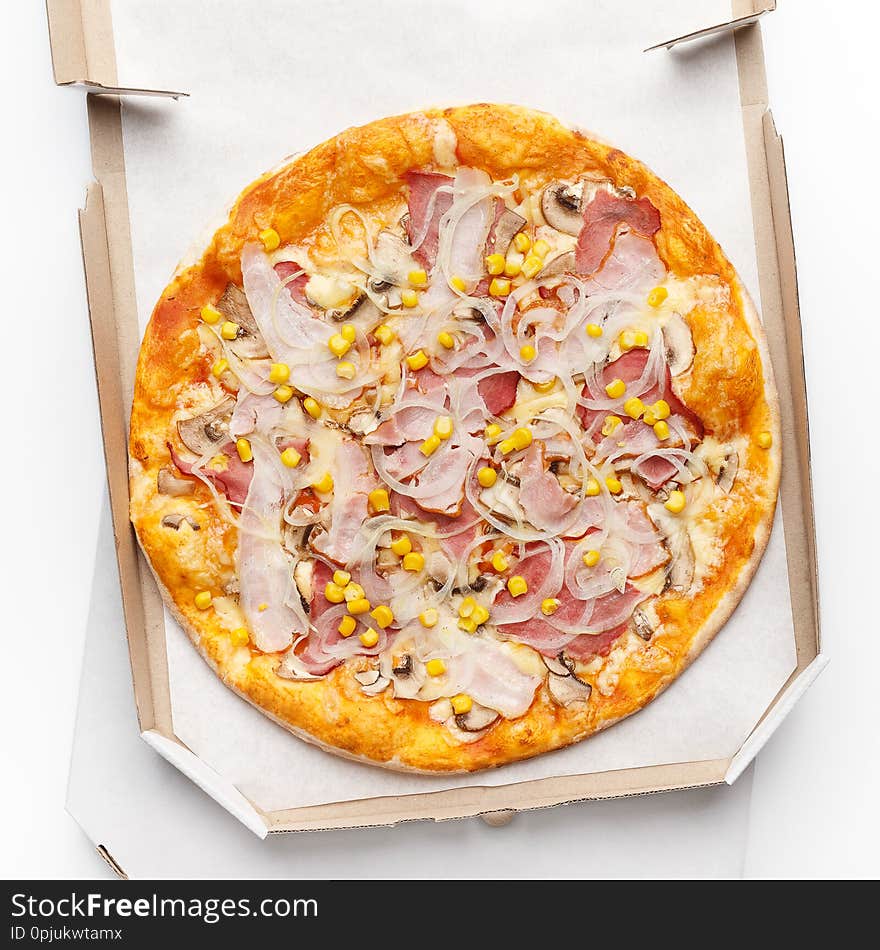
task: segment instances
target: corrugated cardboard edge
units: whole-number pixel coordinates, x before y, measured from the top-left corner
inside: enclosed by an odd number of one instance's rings
[[[137,548],[128,520],[127,464],[125,430],[138,340],[130,230],[123,158],[121,105],[117,97],[88,97],[95,177],[81,220],[83,243],[113,514],[139,722],[151,745],[226,807],[231,799],[256,833],[376,826],[429,817],[443,820],[542,808],[570,802],[622,797],[719,784],[731,773],[732,758],[545,779],[500,787],[477,787],[263,813],[182,745],[173,735],[161,600]],[[754,209],[771,209],[755,216],[763,310],[776,315],[774,323],[782,329],[770,343],[775,366],[781,361],[780,390],[797,396],[799,386],[790,387],[800,365],[800,389],[804,387],[793,251],[777,233],[778,208],[786,208],[781,148],[773,150],[774,139],[765,137],[766,91],[759,26],[753,25],[737,30],[736,47]],[[811,506],[808,469],[789,478],[791,516],[784,516],[793,534],[805,509],[810,513],[802,560],[805,576],[791,581],[793,590],[815,589],[815,564]],[[797,618],[798,668],[773,703],[777,706],[791,683],[818,654],[818,615],[811,598],[808,611]],[[801,456],[809,457],[805,405],[791,408],[784,423],[787,445],[798,445]],[[787,273],[795,294],[783,297],[783,272]],[[769,721],[769,709],[762,722],[781,722],[782,711]],[[781,267],[776,250],[788,256]],[[787,353],[789,337],[796,350]],[[260,815],[262,828],[253,820]]]
[[[182,92],[117,85],[112,24],[109,0],[46,0],[54,79],[57,85],[84,87],[89,93],[107,95],[128,95],[179,98],[188,94]]]
[[[668,50],[678,45],[719,34],[737,30],[755,23],[766,13],[774,11],[776,7],[776,0],[733,0],[733,17],[720,23],[662,41],[646,48],[643,52],[649,52],[664,48]]]
[[[123,880],[129,880],[129,876],[117,862],[107,848],[100,844],[98,844],[95,849],[98,855],[116,876]]]

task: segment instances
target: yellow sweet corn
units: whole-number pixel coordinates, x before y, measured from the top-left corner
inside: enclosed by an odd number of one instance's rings
[[[497,478],[497,474],[496,470],[487,466],[479,469],[477,476],[478,481],[481,486],[485,488],[488,488],[495,484]]]
[[[500,439],[503,430],[500,425],[493,423],[486,426],[484,431],[484,435],[489,445],[495,445]]]
[[[343,587],[331,581],[325,585],[324,594],[326,600],[335,604],[342,603],[345,599],[345,595]]]
[[[653,430],[657,438],[662,441],[668,439],[670,434],[670,430],[668,425],[664,420],[659,420],[653,426]]]
[[[419,350],[414,353],[406,357],[406,361],[409,368],[414,371],[422,369],[429,362],[428,357],[423,350]]]
[[[499,443],[499,448],[502,453],[506,455],[515,450],[515,445],[512,438],[508,438],[503,440]]]
[[[264,602],[258,605],[258,610],[259,612],[263,612],[268,609],[268,603]]]
[[[560,600],[556,598],[547,598],[541,601],[541,611],[545,616],[549,616],[556,612],[561,604]]]
[[[671,409],[669,405],[666,401],[661,399],[656,402],[650,407],[657,420],[665,420],[671,415]]]
[[[646,347],[648,344],[648,335],[643,331],[635,331],[633,335],[634,343],[635,347]]]
[[[556,386],[557,381],[556,377],[553,377],[545,382],[537,383],[532,383],[533,388],[538,392],[544,394],[552,391]]]
[[[622,424],[622,420],[617,415],[608,415],[606,417],[601,431],[603,436],[611,436],[616,430]]]
[[[681,512],[685,508],[686,502],[686,497],[683,491],[678,490],[674,490],[669,493],[669,497],[664,504],[665,508],[672,513],[677,514]]]
[[[458,612],[458,616],[467,618],[471,616],[477,605],[475,598],[471,596],[466,596],[459,605]]]
[[[617,399],[623,396],[626,390],[626,385],[623,380],[619,378],[615,378],[605,386],[605,391],[609,398]]]
[[[428,281],[427,273],[421,269],[409,271],[408,278],[410,284],[415,287],[423,287],[427,285]]]
[[[379,639],[379,634],[371,628],[369,628],[359,635],[359,639],[364,647],[371,648],[377,644]]]
[[[463,617],[458,619],[457,624],[459,628],[469,633],[474,633],[478,626],[475,620],[469,617]]]
[[[488,275],[497,276],[503,273],[505,266],[505,260],[504,256],[498,253],[488,255],[485,259],[485,264]]]
[[[471,697],[466,694],[458,694],[454,696],[450,700],[454,713],[457,715],[466,714],[472,709],[473,702]]]
[[[528,584],[524,577],[518,575],[510,577],[507,583],[507,588],[511,596],[515,598],[524,594],[528,591]]]
[[[622,493],[622,484],[616,477],[610,476],[605,479],[606,486],[611,494],[616,495]]]
[[[225,321],[221,327],[220,334],[222,338],[228,341],[232,341],[236,339],[239,331],[239,325],[231,321]]]
[[[346,602],[351,602],[365,598],[365,592],[362,586],[355,582],[350,581],[344,585],[344,598]]]
[[[214,325],[222,319],[222,314],[217,309],[210,305],[206,305],[200,309],[200,315],[203,322],[210,325]]]
[[[402,534],[399,538],[393,540],[390,546],[392,551],[401,558],[412,551],[412,543],[408,535]]]
[[[236,442],[236,449],[241,461],[246,463],[252,461],[253,455],[250,443],[246,438],[239,438]]]
[[[526,448],[531,445],[533,438],[531,430],[527,428],[522,427],[515,429],[511,437],[514,446],[518,451]]]
[[[229,367],[228,359],[222,358],[215,362],[212,368],[212,373],[215,378],[219,378]]]
[[[536,355],[535,347],[530,344],[525,344],[520,349],[520,358],[525,362],[530,362],[535,359]]]
[[[334,483],[332,475],[330,472],[326,472],[319,481],[313,484],[312,487],[316,492],[323,494],[327,494],[333,491]]]
[[[764,449],[768,449],[772,446],[773,440],[771,432],[767,431],[762,431],[757,436],[757,442],[759,446]]]
[[[585,566],[589,567],[593,567],[598,564],[601,556],[599,550],[591,549],[584,553],[582,559]]]
[[[546,256],[550,249],[550,245],[543,239],[539,239],[534,244],[532,248],[532,253],[542,259]]]
[[[452,288],[462,293],[466,292],[467,286],[466,282],[459,276],[455,275],[450,278],[449,283]]]
[[[302,458],[302,454],[293,447],[288,447],[281,452],[281,459],[284,465],[291,468],[294,468],[298,466]]]
[[[441,439],[435,435],[431,435],[422,443],[419,449],[420,453],[427,457],[431,456],[439,447],[441,443]]]
[[[587,335],[593,338],[597,338],[601,336],[603,332],[602,328],[599,324],[591,323],[586,324],[586,331]]]
[[[478,626],[487,622],[490,616],[490,611],[484,606],[480,604],[477,604],[473,611],[470,619],[474,621]]]
[[[525,259],[521,267],[521,272],[529,281],[536,276],[543,266],[543,260],[539,257],[533,254],[529,254]]]
[[[396,337],[396,333],[392,328],[385,324],[381,324],[374,329],[373,334],[378,341],[384,345],[388,345],[394,341]]]
[[[333,582],[339,586],[345,588],[351,581],[351,576],[350,572],[343,570],[335,570],[333,576]]]
[[[427,661],[425,668],[429,676],[438,676],[443,675],[446,671],[446,666],[443,660],[439,658],[435,658]]]
[[[270,368],[269,381],[277,385],[288,382],[290,375],[290,369],[288,365],[284,363],[272,363]]]
[[[626,351],[630,350],[636,346],[636,342],[635,333],[632,331],[623,331],[620,335],[618,341],[621,350]]]
[[[310,416],[314,419],[320,418],[322,409],[320,404],[312,397],[306,397],[303,401],[303,407],[308,414]]]
[[[500,573],[506,571],[510,565],[504,552],[499,550],[494,553],[491,560],[491,563],[495,571]]]
[[[241,647],[247,645],[249,641],[249,634],[247,629],[243,627],[234,629],[230,633],[230,640],[232,645],[236,647]]]
[[[599,495],[601,490],[599,482],[593,477],[588,478],[585,490],[585,495],[588,497],[594,497]]]
[[[331,352],[337,357],[341,357],[347,353],[351,346],[351,342],[344,337],[341,333],[336,333],[329,338],[327,345]]]
[[[504,275],[509,278],[514,278],[520,274],[522,267],[522,262],[514,258],[508,258],[505,263],[504,271]]]
[[[647,297],[647,301],[648,305],[655,308],[661,306],[668,296],[668,291],[665,287],[657,286],[650,291]]]
[[[453,349],[455,346],[455,338],[447,331],[442,331],[437,335],[437,340],[440,345],[447,349]]]
[[[387,628],[394,620],[394,616],[391,608],[386,605],[379,605],[370,612],[370,615],[375,621],[378,626],[383,629]]]
[[[355,618],[349,615],[345,615],[341,619],[337,629],[341,636],[347,638],[355,631],[357,624]]]
[[[374,513],[385,512],[390,510],[390,502],[388,492],[385,488],[378,488],[369,492],[368,497],[369,506]]]
[[[347,601],[347,608],[350,614],[357,615],[368,613],[371,609],[371,605],[369,600],[365,598],[358,598],[358,599]]]
[[[453,432],[453,419],[449,416],[439,416],[435,421],[433,428],[433,432],[440,440],[446,440],[450,438]]]
[[[346,324],[341,327],[340,334],[348,343],[354,343],[357,335],[357,331],[355,326],[351,324]]]
[[[520,231],[515,236],[513,242],[515,249],[519,252],[524,254],[530,250],[532,243],[530,236],[525,231]]]
[[[625,413],[633,419],[636,420],[641,417],[645,410],[645,406],[641,399],[637,397],[629,397],[624,403],[623,407]]]
[[[282,404],[287,402],[294,396],[294,390],[288,385],[281,385],[275,389],[273,394],[275,399]]]
[[[509,278],[493,277],[492,281],[490,282],[489,291],[492,296],[499,297],[504,297],[510,294],[511,286],[511,282]]]
[[[425,561],[424,555],[420,552],[413,551],[404,555],[402,565],[405,570],[413,572],[419,572],[424,569]]]
[[[652,407],[647,407],[642,416],[643,422],[648,425],[653,426],[657,423],[658,419]]]
[[[439,619],[439,613],[434,607],[428,608],[419,614],[419,620],[422,625],[427,628],[433,628],[437,623]]]
[[[417,306],[419,302],[419,296],[416,290],[410,289],[404,289],[401,293],[401,300],[404,306],[408,308],[413,308]]]
[[[336,373],[338,377],[350,380],[354,379],[357,373],[357,370],[354,364],[348,361],[340,361],[336,367]]]
[[[201,610],[206,610],[212,605],[212,594],[208,591],[204,590],[197,593],[194,598],[194,602],[196,607]]]
[[[270,253],[276,250],[280,244],[280,237],[277,231],[272,228],[267,228],[259,232],[258,236],[266,252]]]

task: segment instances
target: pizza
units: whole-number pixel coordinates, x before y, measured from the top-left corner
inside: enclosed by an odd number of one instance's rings
[[[243,191],[220,228],[181,264],[154,309],[139,356],[130,430],[131,520],[168,607],[223,683],[297,736],[341,755],[401,770],[454,773],[496,766],[576,743],[642,708],[685,670],[732,614],[757,566],[770,534],[780,473],[779,414],[764,334],[751,299],[716,241],[674,191],[634,158],[543,113],[517,107],[482,104],[386,118],[345,132],[264,175]]]

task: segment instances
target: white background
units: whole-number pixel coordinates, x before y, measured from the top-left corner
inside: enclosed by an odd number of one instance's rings
[[[691,811],[676,806],[676,795],[634,803],[654,831],[639,847],[656,852],[651,873],[764,876],[875,876],[880,870],[877,793],[880,770],[875,669],[880,622],[870,612],[879,517],[865,497],[878,478],[876,387],[880,293],[877,229],[878,70],[873,41],[880,19],[868,4],[781,0],[781,9],[763,21],[771,103],[786,145],[797,250],[810,404],[824,643],[832,664],[763,751],[756,766],[729,793],[689,799]],[[0,703],[0,876],[88,877],[105,874],[88,841],[64,811],[65,786],[104,475],[75,212],[90,176],[85,107],[81,92],[53,87],[43,5],[33,0],[6,10],[0,61],[6,98],[0,164],[4,180],[3,319],[7,327],[2,374],[7,394],[0,447],[0,487],[5,507],[2,553],[4,665]],[[588,874],[584,851],[565,848],[552,866],[528,864],[541,825],[537,816],[520,816],[505,834],[505,862],[493,871],[566,877]],[[425,865],[422,838],[401,828],[381,849],[390,874]],[[346,876],[345,848],[312,849],[313,863],[298,872],[319,877]],[[711,862],[713,819],[729,821],[732,808],[742,831],[735,850]],[[617,857],[614,873],[636,875],[645,865],[634,854],[630,868]],[[378,848],[377,833],[361,833],[360,849]],[[574,829],[590,805],[567,808]],[[461,824],[462,841],[473,844],[473,833]],[[492,875],[493,867],[482,861],[480,874]],[[602,874],[593,860],[589,874]]]

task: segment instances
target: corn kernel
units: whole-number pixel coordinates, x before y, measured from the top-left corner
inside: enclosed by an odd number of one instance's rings
[[[419,295],[414,289],[404,289],[401,293],[401,300],[404,306],[408,308],[413,308],[419,305]]]
[[[497,253],[488,255],[485,259],[485,264],[488,275],[495,276],[501,275],[504,271],[506,261],[503,255]]]
[[[504,297],[510,294],[511,287],[511,283],[510,279],[498,277],[493,277],[492,281],[490,282],[489,291],[492,296],[499,297]]]
[[[413,572],[419,572],[424,569],[425,561],[424,555],[420,552],[411,552],[404,555],[402,565],[405,570]]]
[[[543,266],[543,260],[539,257],[533,254],[529,254],[524,261],[521,267],[521,273],[529,280],[536,276]]]
[[[758,446],[764,449],[768,449],[772,446],[773,440],[771,432],[767,431],[761,431],[757,437]]]
[[[382,488],[371,490],[368,495],[368,500],[371,510],[375,513],[390,511],[390,503],[388,491]]]
[[[496,470],[487,466],[479,469],[477,476],[478,481],[481,486],[485,488],[493,487],[497,479],[497,474]]]
[[[288,382],[290,375],[290,369],[288,365],[284,363],[272,363],[270,368],[269,377],[269,381],[277,385]]]
[[[231,321],[225,321],[221,327],[220,334],[222,338],[228,341],[234,341],[237,337],[239,330],[239,325]]]
[[[303,401],[302,405],[306,412],[314,419],[320,418],[321,414],[321,405],[312,397],[306,397]]]
[[[496,551],[491,559],[491,563],[495,571],[500,573],[508,570],[509,564],[508,560],[503,551]]]
[[[329,471],[325,473],[320,480],[312,485],[313,490],[322,494],[327,494],[333,491],[334,483],[332,475]]]
[[[652,407],[647,407],[642,416],[643,422],[648,425],[653,426],[657,423],[658,419]]]
[[[427,285],[428,281],[427,273],[421,269],[409,271],[408,278],[410,284],[415,287],[423,287]]]
[[[609,398],[617,399],[623,396],[626,390],[626,385],[623,380],[619,378],[615,378],[605,386],[605,391]]]
[[[458,609],[458,615],[461,617],[470,617],[477,605],[476,599],[471,596],[466,596],[462,601]]]
[[[253,460],[253,455],[250,443],[246,438],[239,438],[236,442],[236,449],[241,461],[246,463]]]
[[[586,334],[592,338],[597,338],[601,336],[603,332],[602,328],[599,324],[591,323],[586,324]]]
[[[556,377],[553,377],[545,382],[537,383],[532,383],[533,388],[538,392],[543,394],[552,391],[556,386],[557,381]]]
[[[560,600],[556,598],[547,598],[541,601],[541,611],[546,617],[554,614],[561,604]]]
[[[397,555],[402,557],[412,551],[412,542],[408,535],[402,534],[399,538],[393,540],[390,546],[392,551]]]
[[[543,239],[540,239],[535,242],[532,248],[532,253],[542,259],[546,256],[550,249],[550,245]]]
[[[522,427],[515,429],[511,437],[511,438],[516,449],[519,450],[525,449],[531,445],[533,438],[531,430],[527,428]]]
[[[501,453],[506,455],[515,450],[516,446],[512,438],[508,438],[503,440],[499,443],[499,449]]]
[[[440,440],[446,440],[450,438],[453,432],[453,419],[449,416],[439,416],[435,421],[433,428],[433,432]]]
[[[194,598],[194,602],[196,607],[201,610],[206,610],[212,605],[212,594],[208,591],[203,590],[197,593]]]
[[[258,610],[259,612],[263,612],[268,609],[269,604],[265,602],[258,604]]]
[[[288,385],[281,385],[275,389],[274,394],[273,392],[274,397],[278,402],[283,404],[289,401],[294,396],[294,390]]]
[[[347,353],[351,346],[351,342],[344,337],[341,333],[336,333],[329,338],[327,345],[330,350],[335,356],[340,357]]]
[[[591,549],[584,553],[582,559],[585,566],[589,567],[593,567],[598,564],[601,556],[599,550]]]
[[[370,616],[372,616],[378,626],[383,629],[387,628],[394,620],[394,616],[391,608],[385,605],[379,605],[371,611]]]
[[[529,251],[532,245],[531,237],[525,231],[520,231],[515,236],[513,242],[517,251],[521,253],[525,253]]]
[[[357,374],[357,370],[354,364],[348,361],[340,361],[336,367],[336,373],[338,377],[350,380],[354,379]]]
[[[247,629],[243,627],[234,629],[230,633],[230,639],[232,646],[239,647],[247,645],[249,641],[249,634]]]
[[[662,441],[668,439],[670,434],[670,430],[668,425],[665,421],[661,420],[654,423],[653,430],[657,438]]]
[[[350,572],[343,570],[336,570],[333,575],[333,582],[339,586],[345,588],[351,581],[351,576]]]
[[[369,600],[362,597],[351,601],[347,601],[347,608],[350,614],[357,615],[368,613],[372,607]]]
[[[469,633],[474,633],[476,630],[478,625],[474,619],[469,617],[463,617],[458,619],[457,624],[459,628]]]
[[[215,378],[219,378],[229,367],[229,362],[224,358],[222,358],[215,362],[212,368],[212,374]]]
[[[668,296],[668,291],[665,287],[657,286],[650,291],[647,297],[647,301],[648,305],[655,308],[661,306]]]
[[[489,445],[495,445],[500,439],[501,434],[503,430],[500,425],[492,423],[486,426],[484,431],[484,435]]]
[[[379,637],[379,633],[371,628],[369,628],[359,635],[359,639],[363,646],[367,648],[372,648],[378,643]]]
[[[528,591],[528,585],[526,580],[522,576],[517,575],[510,577],[507,583],[507,588],[511,596],[515,598],[524,594]]]
[[[657,420],[665,420],[671,415],[671,409],[669,405],[666,401],[661,399],[656,402],[650,407]]]
[[[466,292],[467,284],[462,277],[455,275],[450,278],[449,283],[452,288],[462,293]]]
[[[414,371],[422,369],[428,362],[428,357],[423,350],[419,350],[414,353],[406,357],[406,361],[409,368]]]
[[[633,419],[636,420],[642,415],[646,407],[640,398],[636,397],[629,397],[624,403],[623,408],[625,413]]]
[[[622,484],[616,477],[610,476],[605,479],[606,486],[611,494],[616,495],[622,493]]]
[[[530,362],[535,359],[536,355],[535,347],[530,344],[525,344],[520,349],[520,359],[525,362]]]
[[[636,346],[636,342],[635,333],[632,331],[625,331],[620,334],[618,342],[621,350],[626,351],[630,350]]]
[[[345,595],[343,587],[331,581],[325,585],[324,594],[326,600],[335,604],[342,603],[345,599]]]
[[[458,694],[454,696],[450,700],[454,713],[457,715],[466,714],[472,709],[473,702],[470,696],[466,694]]]
[[[487,622],[490,616],[490,612],[484,605],[478,604],[476,605],[470,619],[474,621],[478,626]]]
[[[349,580],[344,586],[344,598],[346,602],[351,602],[365,598],[365,592],[363,587],[359,584]]]
[[[372,331],[374,336],[382,345],[388,345],[393,342],[396,337],[396,333],[392,328],[385,324],[381,324]]]
[[[266,252],[270,253],[276,250],[280,244],[280,237],[277,231],[272,228],[267,228],[259,232],[259,239],[263,245]]]
[[[452,334],[447,331],[442,331],[437,335],[437,340],[440,345],[447,349],[454,349],[456,341]]]
[[[601,490],[599,482],[593,477],[588,478],[585,490],[585,495],[588,497],[594,497],[599,495]]]
[[[435,435],[431,435],[423,442],[419,449],[420,453],[427,457],[431,456],[439,447],[441,443],[441,439]]]
[[[348,343],[354,343],[356,339],[357,333],[356,327],[351,324],[345,324],[341,327],[340,334]]]
[[[422,625],[427,628],[433,628],[437,623],[439,619],[439,613],[434,607],[428,608],[419,614],[419,620]]]
[[[601,431],[603,436],[611,436],[622,423],[622,421],[617,415],[608,415],[606,417]]]
[[[439,658],[435,658],[427,661],[425,668],[429,676],[438,676],[443,675],[446,671],[446,666],[443,660]]]
[[[646,347],[648,344],[648,335],[643,331],[634,331],[634,342],[636,347]]]
[[[297,467],[302,459],[301,453],[295,447],[288,447],[281,452],[281,461],[286,467],[293,468]]]
[[[217,309],[210,305],[206,305],[200,309],[200,314],[202,321],[209,325],[213,325],[219,322],[222,318],[222,314]]]
[[[685,494],[679,490],[674,490],[669,493],[669,497],[664,504],[665,508],[672,513],[678,514],[685,508],[686,502]]]
[[[520,274],[522,267],[522,263],[515,259],[509,259],[505,262],[504,275],[509,278],[514,278]]]
[[[357,624],[355,618],[349,615],[345,615],[341,619],[337,629],[341,636],[345,638],[349,637],[355,631]]]

